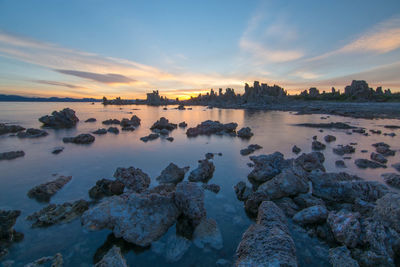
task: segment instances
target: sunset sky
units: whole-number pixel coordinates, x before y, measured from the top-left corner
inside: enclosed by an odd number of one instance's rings
[[[292,93],[315,86],[321,90],[328,90],[333,86],[341,90],[354,79],[365,79],[372,87],[381,86],[400,92],[400,0],[370,1],[366,0],[338,1],[291,1],[287,0],[265,1],[215,1],[164,1],[46,0],[34,1],[0,0],[0,94],[14,94],[32,96],[106,97],[141,98],[152,89],[159,89],[162,95],[184,98],[212,88],[231,87],[242,93],[245,82],[251,83],[256,80],[270,84],[279,84]]]

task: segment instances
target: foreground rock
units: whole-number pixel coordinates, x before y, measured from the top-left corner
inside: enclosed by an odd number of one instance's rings
[[[381,154],[380,154],[373,152],[372,152],[370,156],[371,160],[375,161],[379,163],[383,164],[387,163],[387,159]]]
[[[0,153],[0,160],[11,160],[16,158],[25,156],[25,155],[24,151],[10,151],[8,152],[4,152]]]
[[[204,205],[204,192],[202,188],[195,183],[189,182],[182,182],[177,185],[175,195],[175,203],[176,205],[188,221],[189,224],[195,227],[200,223],[202,219],[206,217],[206,211]]]
[[[238,200],[242,201],[246,201],[252,192],[251,188],[247,186],[245,182],[241,181],[239,183],[234,186],[234,190],[236,195],[238,199]]]
[[[332,267],[359,267],[359,265],[357,261],[352,258],[350,252],[347,248],[346,246],[343,246],[339,247],[333,248],[329,250],[329,260],[332,265]]]
[[[145,173],[139,168],[132,167],[126,168],[119,167],[114,174],[114,176],[117,180],[118,181],[122,182],[128,190],[133,191],[139,193],[145,191],[149,186],[151,181],[149,176]]]
[[[268,155],[250,156],[250,160],[254,162],[255,166],[248,176],[249,181],[254,185],[258,185],[271,179],[276,175],[280,173],[282,169],[285,164],[285,161],[282,153],[277,152]]]
[[[52,196],[56,193],[66,184],[72,179],[72,176],[61,176],[55,180],[36,186],[30,190],[29,191],[27,195],[31,198],[34,198],[39,201],[49,201]]]
[[[197,168],[192,171],[191,172],[188,178],[190,182],[206,182],[212,178],[215,168],[214,164],[210,161],[206,159],[202,160],[199,160],[199,164]]]
[[[216,194],[221,190],[219,189],[221,189],[219,185],[215,184],[202,184],[202,188],[205,190],[211,191],[212,192]]]
[[[43,126],[57,128],[70,128],[75,126],[79,120],[77,116],[75,115],[75,111],[69,108],[66,108],[62,110],[57,112],[58,111],[53,111],[51,115],[47,115],[40,118],[39,117],[39,121],[43,123]]]
[[[130,118],[132,119],[123,118],[120,123],[121,126],[125,128],[128,127],[136,127],[140,125],[141,121],[141,119],[135,115],[134,115]]]
[[[295,245],[290,233],[284,213],[271,201],[265,201],[260,205],[256,223],[250,226],[243,235],[236,252],[237,257],[236,266],[244,267],[251,266],[297,266],[296,249]]]
[[[17,133],[17,137],[20,138],[35,138],[47,136],[49,134],[46,131],[38,129],[30,128],[25,131],[21,131]]]
[[[295,145],[292,147],[292,152],[296,154],[299,154],[301,151],[301,149]]]
[[[39,211],[32,214],[27,217],[27,220],[32,221],[32,227],[45,227],[61,223],[67,223],[73,220],[78,217],[89,208],[89,203],[84,200],[78,200],[72,203],[67,202],[62,204],[51,204],[45,207]]]
[[[120,248],[114,245],[104,256],[99,262],[94,265],[96,267],[126,267],[128,266],[123,256],[122,256]]]
[[[231,123],[223,124],[218,121],[215,121],[207,120],[196,126],[197,127],[190,128],[186,131],[186,135],[189,137],[194,137],[200,135],[209,135],[216,134],[221,135],[225,134],[232,135],[236,135],[235,131],[237,127],[237,123]]]
[[[395,155],[395,151],[390,149],[390,146],[387,144],[383,142],[381,142],[373,144],[374,147],[376,147],[376,152],[380,154],[381,154],[386,157],[389,156],[393,156]]]
[[[117,180],[102,179],[98,181],[97,181],[95,186],[90,189],[89,192],[89,196],[94,199],[101,199],[101,198],[110,196],[115,195],[120,195],[123,193],[125,186],[122,182]]]
[[[177,128],[177,124],[171,123],[170,124],[169,120],[164,117],[162,117],[152,125],[150,129],[152,130],[156,130],[156,129],[160,130],[160,131],[164,129],[168,131],[171,131]]]
[[[358,167],[363,169],[368,168],[386,168],[386,165],[384,165],[380,163],[366,159],[356,159],[355,161],[355,165]]]
[[[17,242],[23,239],[23,234],[16,232],[13,228],[15,224],[17,219],[20,215],[22,211],[16,210],[0,210],[0,258],[5,255],[8,254],[8,248],[13,242]]]
[[[55,254],[57,255],[51,256],[43,257],[39,259],[24,266],[25,267],[39,267],[44,266],[59,267],[63,267],[64,265],[64,263],[62,255],[59,253]]]
[[[315,141],[312,142],[312,149],[315,150],[324,150],[326,147],[326,145],[320,142],[315,140]]]
[[[331,212],[328,217],[327,222],[331,229],[336,241],[348,247],[353,248],[357,246],[361,232],[361,225],[359,221],[360,213],[354,213],[346,211],[340,211],[338,212]]]
[[[241,138],[249,139],[250,138],[254,135],[251,130],[252,129],[248,127],[244,127],[242,128],[237,132],[237,136]]]
[[[16,133],[24,130],[26,129],[18,125],[10,125],[2,123],[0,123],[0,135],[11,133]]]
[[[89,134],[81,134],[75,137],[64,137],[63,140],[64,143],[68,143],[83,144],[89,144],[94,142],[95,141],[95,137],[93,135]]]
[[[298,223],[301,224],[310,224],[321,223],[325,222],[328,216],[328,211],[325,206],[320,205],[316,205],[302,210],[294,215],[293,220]]]
[[[186,167],[180,168],[176,165],[174,163],[170,163],[161,173],[156,179],[159,183],[171,183],[176,184],[180,182],[184,179],[186,173],[189,169],[189,167]]]
[[[247,147],[247,148],[240,150],[240,154],[244,156],[251,154],[257,150],[262,149],[262,146],[261,146],[257,144],[252,144]]]
[[[386,184],[390,185],[391,186],[396,188],[400,188],[400,174],[394,173],[385,173],[381,175]]]
[[[97,130],[91,133],[95,134],[102,135],[107,133],[107,129],[103,128],[101,128]]]

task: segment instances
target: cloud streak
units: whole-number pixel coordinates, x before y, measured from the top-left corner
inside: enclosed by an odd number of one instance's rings
[[[34,82],[40,84],[56,86],[58,86],[70,88],[80,88],[82,87],[71,84],[56,81],[40,80],[31,80]]]
[[[71,70],[56,69],[55,71],[63,74],[70,75],[102,83],[109,84],[129,84],[135,82],[136,80],[130,78],[120,74],[110,73],[106,74],[102,74],[90,72]]]

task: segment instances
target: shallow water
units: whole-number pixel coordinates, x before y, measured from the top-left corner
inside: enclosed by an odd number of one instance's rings
[[[182,111],[170,108],[164,111],[162,107],[138,106],[104,106],[99,103],[92,105],[88,103],[10,103],[2,102],[0,106],[0,122],[18,124],[26,128],[40,128],[38,118],[53,111],[69,107],[75,110],[80,120],[76,128],[55,130],[47,129],[49,136],[35,139],[21,139],[6,135],[0,136],[0,152],[15,150],[25,150],[26,156],[9,161],[0,161],[0,209],[18,209],[22,211],[14,229],[25,234],[24,240],[10,247],[10,254],[1,260],[15,260],[15,266],[21,266],[41,257],[53,255],[59,252],[63,254],[65,266],[91,266],[95,258],[99,257],[114,243],[122,244],[124,256],[130,266],[215,266],[217,259],[225,259],[233,263],[235,251],[243,233],[252,222],[245,214],[242,203],[236,199],[233,187],[239,181],[247,181],[247,174],[252,170],[245,164],[249,162],[248,157],[239,155],[239,150],[250,144],[256,143],[264,147],[253,155],[268,154],[279,150],[287,158],[296,157],[291,151],[293,145],[297,144],[306,153],[311,151],[312,136],[317,135],[320,141],[327,134],[334,134],[338,140],[327,145],[327,149],[323,152],[326,158],[325,165],[327,171],[345,171],[370,180],[382,181],[380,173],[396,171],[390,167],[392,163],[400,162],[400,152],[393,157],[388,157],[388,169],[358,169],[354,164],[355,158],[367,158],[374,149],[371,144],[382,141],[390,144],[393,149],[398,151],[400,147],[399,137],[400,130],[393,130],[399,136],[393,137],[378,135],[365,136],[355,133],[350,135],[344,130],[325,130],[321,133],[318,128],[306,128],[292,125],[299,123],[341,121],[369,129],[380,129],[384,132],[393,132],[382,127],[386,124],[399,124],[398,120],[366,120],[331,116],[327,119],[321,121],[321,115],[294,115],[288,112],[211,109],[200,107]],[[166,262],[165,258],[149,249],[136,247],[114,238],[109,230],[89,232],[81,228],[79,219],[67,224],[57,225],[46,228],[31,228],[25,217],[47,205],[28,198],[26,194],[30,188],[55,178],[51,174],[72,175],[72,180],[51,199],[51,203],[61,203],[83,198],[89,200],[88,191],[100,178],[111,178],[116,168],[134,166],[149,174],[152,179],[151,187],[157,184],[155,179],[170,162],[183,166],[197,167],[197,160],[202,159],[207,152],[221,152],[223,156],[215,156],[213,161],[216,167],[214,176],[209,182],[221,185],[221,191],[217,194],[207,191],[205,203],[208,217],[216,219],[222,233],[224,246],[221,250],[201,249],[192,244],[189,250],[180,261],[173,263]],[[162,138],[144,143],[138,139],[150,133],[149,127],[162,116],[168,118],[171,122],[178,123],[185,120],[190,128],[205,120],[218,120],[223,123],[238,122],[238,129],[244,126],[251,127],[255,135],[250,140],[221,136],[187,138],[183,129],[175,129],[171,135],[175,139],[172,143]],[[134,114],[143,120],[141,126],[133,132],[120,132],[119,136],[110,133],[96,137],[95,143],[88,145],[62,144],[62,137],[91,132],[99,128],[108,128],[101,124],[103,120],[113,118],[129,118]],[[298,247],[299,265],[326,265],[327,249],[315,251],[310,244],[319,244],[317,240],[308,238],[306,234],[295,234],[294,238]],[[335,160],[343,158],[332,153],[332,148],[339,144],[347,144],[357,142],[356,153],[349,155],[353,158],[345,161],[348,169],[336,169]],[[65,150],[57,156],[50,152],[57,146],[64,146]],[[175,230],[173,226],[159,241],[165,242],[169,235],[174,234]],[[96,117],[97,123],[83,123],[89,117]],[[360,153],[364,148],[370,153]]]

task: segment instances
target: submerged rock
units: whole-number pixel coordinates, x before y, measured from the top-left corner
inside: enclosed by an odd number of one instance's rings
[[[261,146],[257,144],[252,144],[247,147],[247,148],[240,150],[240,154],[244,156],[251,154],[257,150],[262,149],[262,146]]]
[[[109,127],[107,130],[107,132],[114,133],[115,134],[119,134],[119,129],[115,127]]]
[[[100,134],[98,135],[106,134],[107,133],[107,129],[103,128],[101,128],[91,133],[96,134]]]
[[[222,235],[218,226],[215,220],[210,218],[203,218],[200,223],[195,229],[193,235],[193,241],[196,246],[200,248],[210,247],[218,250],[223,248],[223,242]]]
[[[182,213],[190,222],[194,226],[198,225],[202,219],[206,217],[206,211],[204,205],[204,192],[202,188],[195,183],[189,182],[181,182],[176,186],[175,197],[175,203],[178,208]]]
[[[15,224],[17,219],[20,215],[22,211],[16,210],[0,210],[0,258],[5,255],[8,254],[8,247],[11,246],[12,242],[20,241],[23,237],[23,234],[16,232],[13,228]]]
[[[251,130],[252,129],[248,127],[244,127],[242,128],[237,132],[237,136],[241,138],[247,138],[247,139],[252,137],[254,135]]]
[[[215,121],[207,120],[196,126],[197,127],[190,128],[186,131],[186,135],[189,137],[194,137],[200,135],[225,134],[235,134],[235,131],[237,127],[237,123],[231,123],[223,124],[218,121]]]
[[[238,199],[238,200],[242,201],[246,201],[252,192],[251,188],[247,186],[245,182],[241,181],[239,183],[234,186],[234,190],[236,195]]]
[[[30,190],[29,191],[27,195],[31,198],[34,198],[39,201],[49,201],[52,196],[56,193],[66,184],[72,179],[72,176],[61,176],[55,180],[36,186]]]
[[[25,267],[35,267],[50,266],[51,263],[51,267],[63,267],[64,265],[64,263],[62,255],[59,253],[55,254],[57,255],[51,256],[43,257],[39,259],[24,266]]]
[[[324,150],[326,147],[326,145],[318,141],[313,141],[312,144],[312,149],[315,150]]]
[[[221,190],[219,189],[221,189],[219,185],[215,184],[202,184],[202,188],[206,190],[208,190],[216,194]]]
[[[366,159],[356,159],[354,163],[355,163],[356,166],[363,169],[368,168],[386,168],[386,165],[381,164],[377,162]]]
[[[56,147],[52,150],[52,154],[57,154],[61,153],[64,149],[64,147]]]
[[[292,147],[292,152],[296,154],[299,154],[301,151],[301,149],[295,145]]]
[[[89,196],[94,199],[100,199],[107,196],[118,195],[122,194],[124,190],[125,186],[122,182],[117,180],[102,179],[98,181],[97,181],[95,186],[92,187],[89,191]]]
[[[94,142],[95,141],[95,137],[90,134],[81,134],[75,137],[64,137],[63,140],[64,143],[68,143],[83,144],[89,144]]]
[[[343,156],[345,154],[350,154],[355,152],[355,148],[353,146],[349,145],[342,146],[344,145],[340,145],[335,148],[333,148],[333,152],[338,155]]]
[[[206,159],[202,160],[199,160],[199,164],[197,168],[190,172],[188,179],[189,181],[194,182],[206,182],[212,178],[215,168],[214,164]]]
[[[184,179],[186,173],[189,169],[191,167],[186,167],[180,168],[176,165],[174,163],[170,163],[161,173],[156,179],[159,183],[171,183],[176,184],[180,182]]]
[[[177,235],[173,235],[168,238],[166,245],[165,257],[168,262],[176,262],[180,260],[188,250],[189,249],[191,245],[191,241],[184,237],[182,237]]]
[[[30,128],[29,128],[25,131],[21,131],[17,133],[17,137],[20,138],[33,138],[44,137],[48,135],[48,133],[46,131],[38,129]]]
[[[149,186],[151,181],[149,176],[145,173],[139,168],[132,167],[126,168],[125,168],[120,167],[115,170],[114,176],[117,180],[123,183],[127,189],[138,193],[145,191]]]
[[[109,119],[102,122],[102,124],[108,125],[115,124],[119,124],[121,123],[120,120],[116,119]]]
[[[25,152],[23,151],[10,151],[8,152],[4,152],[0,153],[0,160],[11,160],[16,158],[25,156]]]
[[[0,123],[0,135],[11,133],[16,133],[25,130],[25,128],[18,125],[10,125],[2,123]]]
[[[155,133],[152,133],[147,136],[141,137],[140,139],[141,141],[146,142],[157,139],[158,137],[159,139],[159,134]]]
[[[121,249],[118,247],[114,245],[104,256],[99,262],[94,265],[96,267],[128,267],[126,261],[121,253]]]
[[[159,129],[157,130],[162,130],[164,129],[168,131],[171,131],[177,128],[177,125],[169,122],[169,120],[164,117],[161,117],[160,119],[153,124],[150,128],[152,130]]]
[[[394,187],[399,188],[400,188],[400,175],[396,173],[385,173],[381,175],[386,184],[387,184]]]
[[[39,121],[43,123],[43,126],[57,128],[70,128],[75,126],[79,120],[77,116],[75,115],[75,111],[69,108],[66,108],[62,110],[57,112],[58,111],[53,111],[51,115],[47,115],[40,118],[39,117]]]

